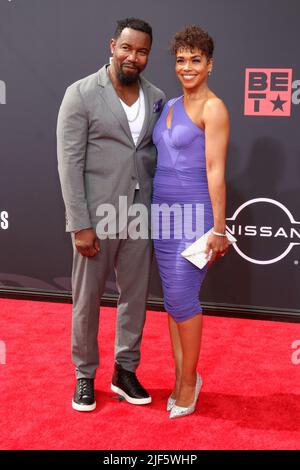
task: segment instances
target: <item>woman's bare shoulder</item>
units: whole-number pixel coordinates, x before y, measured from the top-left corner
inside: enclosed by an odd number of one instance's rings
[[[203,109],[204,114],[207,118],[212,117],[218,116],[220,118],[228,118],[228,110],[223,100],[214,94],[212,93],[207,99],[204,106],[204,111]]]

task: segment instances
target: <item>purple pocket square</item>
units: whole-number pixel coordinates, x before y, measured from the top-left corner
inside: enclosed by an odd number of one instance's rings
[[[157,112],[161,111],[163,102],[163,99],[161,99],[159,100],[153,104],[153,112],[155,113],[159,113]]]

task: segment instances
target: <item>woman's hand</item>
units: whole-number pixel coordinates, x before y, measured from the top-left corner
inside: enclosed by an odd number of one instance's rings
[[[226,236],[214,235],[216,234],[211,233],[208,238],[207,245],[205,252],[208,257],[211,252],[211,256],[209,259],[208,264],[210,265],[220,257],[223,257],[227,253],[229,246],[228,240]]]

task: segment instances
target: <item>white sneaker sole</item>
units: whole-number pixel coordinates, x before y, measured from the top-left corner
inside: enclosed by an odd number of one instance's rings
[[[125,398],[125,400],[131,404],[140,405],[148,404],[152,402],[152,398],[151,397],[138,399],[133,398],[129,396],[121,389],[111,384],[111,390],[124,398]]]
[[[80,405],[74,402],[74,400],[72,400],[72,408],[78,411],[93,411],[96,407],[96,400],[93,404],[89,405]]]

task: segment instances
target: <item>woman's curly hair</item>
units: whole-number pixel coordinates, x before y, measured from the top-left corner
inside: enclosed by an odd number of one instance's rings
[[[176,33],[173,40],[171,44],[171,53],[175,54],[181,49],[186,49],[192,51],[198,49],[202,51],[206,56],[210,60],[213,56],[214,46],[214,42],[207,32],[203,30],[197,25],[188,25],[183,30]]]

